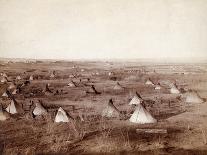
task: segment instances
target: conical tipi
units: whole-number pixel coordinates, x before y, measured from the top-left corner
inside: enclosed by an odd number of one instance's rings
[[[70,87],[76,87],[75,83],[72,81],[70,82],[69,82],[67,86]]]
[[[180,92],[176,86],[177,85],[172,84],[170,91],[171,94],[179,94]]]
[[[136,109],[132,115],[129,120],[131,122],[140,124],[151,123],[156,123],[157,121],[142,105],[143,104],[138,104]]]
[[[69,119],[65,111],[60,107],[58,110],[58,111],[55,118],[55,122],[69,122]]]
[[[47,113],[47,110],[41,105],[42,104],[38,102],[38,103],[35,104],[36,106],[34,110],[33,109],[33,114],[36,116],[43,115]]]
[[[94,86],[95,85],[91,85],[91,87],[85,92],[87,93],[91,93],[100,94],[102,93],[98,92]]]
[[[16,88],[15,84],[13,82],[9,85],[8,89],[10,89],[8,90]]]
[[[7,81],[6,77],[2,76],[4,77],[1,77],[1,83],[6,83]]]
[[[32,75],[29,77],[30,82],[31,81],[35,80],[34,79]]]
[[[119,84],[121,83],[117,82],[113,89],[116,90],[122,90],[124,88]]]
[[[154,83],[149,79],[144,83],[147,85],[154,85]]]
[[[6,73],[3,73],[2,76],[7,78],[8,77]]]
[[[112,99],[110,99],[107,106],[102,112],[102,117],[110,117],[108,118],[113,117],[119,117],[120,116],[120,112],[114,105]]]
[[[53,71],[50,76],[50,78],[54,78],[55,76],[55,71]]]
[[[191,92],[187,93],[187,94],[185,102],[188,103],[202,103],[205,101],[195,92]]]
[[[16,78],[16,80],[21,80],[21,76],[19,74]]]
[[[2,105],[0,105],[0,121],[4,121],[7,120],[10,116],[8,112],[7,114],[7,112],[3,110]]]
[[[6,109],[7,112],[13,114],[19,113],[23,113],[23,110],[21,106],[16,103],[16,101],[12,100],[11,102]]]
[[[159,82],[155,87],[155,90],[160,90],[161,88],[161,86]]]
[[[14,89],[12,92],[13,95],[17,94],[17,89]]]
[[[136,92],[136,94],[130,102],[129,105],[137,105],[143,102],[143,100],[140,95]]]
[[[7,93],[5,91],[2,96],[3,97],[8,97]]]

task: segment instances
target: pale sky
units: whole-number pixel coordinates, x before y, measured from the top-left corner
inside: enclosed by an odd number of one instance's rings
[[[0,57],[36,58],[74,59],[86,59],[105,58],[103,59],[124,58],[132,59],[141,58],[153,58],[176,57],[207,57],[207,0],[0,0]]]

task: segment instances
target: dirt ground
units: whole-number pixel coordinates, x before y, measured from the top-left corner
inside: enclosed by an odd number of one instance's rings
[[[202,155],[207,154],[207,106],[206,102],[201,104],[187,104],[181,95],[170,94],[168,83],[176,82],[178,88],[184,92],[191,89],[197,91],[203,99],[207,99],[207,64],[165,63],[135,62],[86,62],[76,61],[72,62],[62,61],[37,61],[35,62],[0,62],[0,72],[7,74],[9,82],[14,80],[18,74],[23,78],[15,83],[21,84],[26,81],[33,74],[34,80],[29,84],[24,86],[21,92],[14,95],[17,102],[23,105],[25,113],[13,115],[10,119],[0,122],[0,154],[29,154],[118,154],[177,154],[190,155],[197,154]],[[147,110],[159,121],[154,124],[136,124],[129,122],[130,113],[135,109],[128,105],[130,100],[134,96],[136,91],[140,94],[145,101]],[[110,119],[102,118],[101,113],[111,97],[115,105],[127,117],[123,119],[114,118]],[[31,101],[36,102],[41,99],[42,104],[48,111],[48,115],[44,117],[32,117],[31,106]],[[54,118],[57,110],[60,106],[75,119],[67,123],[55,123]],[[135,133],[138,128],[148,128],[167,129],[167,134],[151,134]],[[144,85],[147,78],[151,78],[154,83],[160,82],[163,87],[161,90],[155,90],[153,86]],[[54,92],[59,91],[59,94],[46,94],[42,92],[48,82],[50,85],[50,89]],[[91,94],[85,93],[92,83],[100,94]],[[11,100],[2,96],[0,101],[5,109]],[[125,88],[119,91],[113,89],[117,81]],[[72,79],[77,85],[77,87],[67,87],[67,85]],[[50,74],[55,70],[55,77],[50,79]],[[113,73],[110,77],[109,72]],[[90,77],[90,81],[86,80]],[[80,121],[82,117],[84,121]],[[70,76],[75,74],[75,77]]]

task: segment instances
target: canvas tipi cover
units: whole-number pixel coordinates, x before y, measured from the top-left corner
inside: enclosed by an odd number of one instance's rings
[[[161,88],[161,86],[157,85],[156,84],[155,90],[160,90]]]
[[[55,76],[55,71],[53,71],[50,76],[50,78],[54,78]]]
[[[170,92],[172,94],[179,94],[180,92],[176,86],[176,85],[173,84],[171,87]]]
[[[29,77],[30,82],[31,81],[35,80],[34,79],[32,75]]]
[[[113,117],[119,117],[120,113],[118,109],[114,106],[112,99],[110,99],[108,104],[106,108],[102,111],[102,117],[110,117],[108,118]]]
[[[114,90],[122,90],[123,88],[118,81],[114,87]]]
[[[13,95],[17,94],[17,89],[14,89],[12,92]]]
[[[42,103],[36,103],[36,106],[34,110],[33,109],[33,113],[35,116],[42,115],[43,115],[47,113],[47,110],[40,104]]]
[[[202,103],[205,101],[195,92],[189,92],[186,97],[186,98],[185,102],[188,103]]]
[[[7,93],[5,91],[2,95],[2,97],[8,97]]]
[[[3,83],[7,82],[6,76],[5,78],[4,75],[1,79],[1,83]]]
[[[75,83],[72,81],[70,83],[69,82],[67,86],[70,87],[76,87]]]
[[[21,80],[21,76],[18,75],[16,78],[17,80]]]
[[[65,111],[60,107],[58,110],[58,111],[55,118],[55,122],[69,122],[69,119]]]
[[[16,101],[12,100],[11,102],[6,109],[7,112],[12,114],[21,113],[23,112],[23,110],[21,106],[16,103]]]
[[[141,103],[142,103],[143,99],[141,97],[137,92],[136,94],[130,102],[129,105],[137,105]]]
[[[142,105],[143,104],[138,104],[136,109],[132,115],[129,120],[131,122],[140,124],[151,123],[156,123],[157,121]]]
[[[13,82],[9,85],[8,89],[10,89],[8,90],[16,88],[15,84]]]
[[[154,85],[152,81],[149,79],[144,83],[147,85]]]

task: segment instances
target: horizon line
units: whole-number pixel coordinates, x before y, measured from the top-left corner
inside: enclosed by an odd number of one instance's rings
[[[25,58],[17,57],[19,58],[4,57],[0,57],[0,61],[5,60],[20,60],[18,61],[25,60],[34,60],[39,61],[37,60],[48,61],[162,61],[160,62],[167,61],[165,62],[174,61],[185,62],[192,61],[192,63],[196,62],[200,60],[201,61],[207,62],[207,58],[205,57],[170,57],[152,58],[69,58],[65,59],[61,58],[53,59],[55,58]]]

